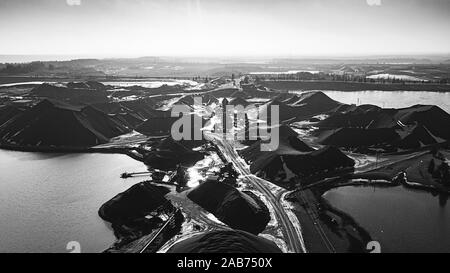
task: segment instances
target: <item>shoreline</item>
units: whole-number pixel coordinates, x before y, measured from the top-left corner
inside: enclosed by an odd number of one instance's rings
[[[102,148],[88,147],[60,147],[38,146],[22,146],[11,144],[4,143],[0,143],[0,149],[4,150],[13,151],[27,152],[46,153],[64,153],[68,154],[73,153],[91,153],[114,154],[122,154],[127,155],[132,158],[138,161],[143,162],[143,157],[138,156],[138,154],[131,152],[137,148],[113,147]]]
[[[344,253],[353,252],[366,253],[366,243],[372,240],[371,235],[350,216],[339,210],[330,206],[324,199],[320,197],[320,193],[314,190],[308,189],[289,193],[287,199],[293,206],[293,212],[302,224],[302,233],[305,240],[306,248],[308,253]]]
[[[355,185],[353,186],[364,185],[371,185],[376,184],[398,186],[400,185],[408,189],[414,189],[423,191],[431,193],[437,193],[446,194],[450,195],[450,189],[443,186],[441,187],[437,187],[433,185],[425,185],[420,183],[408,181],[403,181],[398,183],[390,181],[389,177],[387,175],[379,174],[353,174],[350,179],[354,180],[358,180],[360,181],[355,181],[344,184],[339,185],[331,188],[335,188],[343,186],[350,186]]]
[[[136,81],[136,82],[148,80],[167,80],[171,79],[178,80],[192,80],[192,77],[174,76],[126,76],[106,75],[102,76],[96,75],[88,76],[90,75],[80,77],[76,76],[38,76],[16,75],[18,76],[10,75],[0,75],[0,84],[23,83],[37,81],[55,81],[66,82],[84,80],[89,80],[102,82],[103,81],[113,82],[120,81]]]
[[[404,92],[417,91],[441,93],[446,93],[450,92],[450,84],[418,83],[407,83],[403,84],[399,83],[374,83],[333,81],[321,81],[317,80],[309,81],[279,80],[266,80],[260,82],[261,85],[270,89],[276,89],[286,91],[294,91],[298,90],[307,91],[314,91],[318,90],[327,91],[341,91],[345,92],[368,91],[393,91]]]
[[[348,186],[401,187],[407,190],[416,190],[433,194],[442,194],[450,196],[450,189],[437,187],[408,181],[393,182],[388,176],[381,174],[366,174],[352,174],[328,181],[330,183],[321,183],[292,191],[287,195],[285,200],[292,203],[295,214],[301,223],[308,252],[345,252],[352,251],[367,252],[365,243],[371,241],[371,234],[365,229],[350,215],[334,207],[326,200],[322,197],[324,193],[332,189]]]

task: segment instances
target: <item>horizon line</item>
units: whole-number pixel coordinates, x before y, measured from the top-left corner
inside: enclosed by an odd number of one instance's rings
[[[174,55],[161,54],[149,55],[107,54],[101,55],[103,54],[0,54],[0,63],[25,63],[34,62],[71,61],[87,59],[105,60],[124,59],[162,58],[196,59],[210,59],[214,60],[223,59],[246,59],[269,60],[282,59],[305,60],[363,60],[384,59],[423,59],[429,57],[438,57],[445,58],[450,57],[450,52],[446,53],[428,52],[430,53],[382,54],[313,54],[309,55],[295,54],[257,54],[253,55],[247,54],[221,55],[214,55],[210,54],[206,55],[198,55],[194,54],[190,55]],[[14,58],[29,58],[30,60],[4,61],[1,59]]]

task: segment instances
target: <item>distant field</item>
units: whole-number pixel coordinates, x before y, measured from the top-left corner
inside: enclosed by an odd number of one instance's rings
[[[189,77],[126,77],[104,76],[94,76],[88,77],[90,76],[78,77],[57,77],[25,76],[0,76],[0,84],[6,84],[28,82],[69,82],[73,81],[75,82],[80,81],[84,81],[88,80],[104,82],[105,81],[109,82],[120,81],[134,81],[138,82],[161,79],[161,80],[166,79],[170,79],[189,80],[193,78]]]
[[[363,91],[367,90],[388,91],[421,91],[444,92],[450,92],[450,85],[432,84],[415,84],[411,83],[405,84],[396,84],[388,83],[390,84],[372,83],[349,82],[327,81],[281,81],[262,81],[261,84],[266,87],[273,89],[288,90],[323,90],[346,91]]]
[[[57,81],[58,82],[75,81],[77,80],[76,78],[64,77],[41,77],[21,76],[0,76],[0,84],[20,83],[25,82],[53,82]]]

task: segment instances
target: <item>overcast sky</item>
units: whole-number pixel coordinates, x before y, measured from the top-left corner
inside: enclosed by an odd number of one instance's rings
[[[450,0],[240,0],[0,0],[0,54],[56,54],[104,56],[135,56],[162,55],[181,56],[185,55],[206,56],[311,56],[405,54],[450,53]]]

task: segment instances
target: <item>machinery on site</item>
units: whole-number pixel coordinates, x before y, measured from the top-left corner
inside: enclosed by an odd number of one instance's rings
[[[237,179],[239,175],[237,171],[234,168],[232,163],[227,163],[226,165],[221,168],[219,172],[218,181],[225,183],[234,187],[235,186],[237,185]]]

